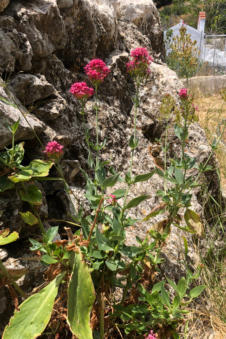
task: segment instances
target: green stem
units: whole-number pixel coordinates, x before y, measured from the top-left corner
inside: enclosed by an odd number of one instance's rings
[[[98,86],[96,83],[95,88],[95,104],[96,120],[96,143],[97,149],[98,149],[99,145],[99,131],[98,116],[98,109],[99,111],[98,104]],[[99,151],[97,150],[97,151],[98,153]]]
[[[54,164],[56,165],[55,166],[59,175],[62,179],[64,183],[65,190],[67,194],[72,206],[74,211],[74,215],[76,215],[76,211],[74,207],[74,204],[70,196],[70,194],[71,192],[77,202],[78,200],[74,193],[70,188],[70,187],[67,182],[64,176],[64,175],[63,171],[59,162],[58,162]]]
[[[25,296],[25,292],[20,288],[10,275],[10,274],[0,259],[0,271],[2,272],[3,276],[5,276],[9,282],[20,295],[24,297]]]
[[[100,339],[104,339],[104,318],[105,304],[105,300],[104,283],[104,272],[102,273],[101,284],[100,301]]]
[[[134,118],[134,128],[133,135],[135,144],[136,143],[136,139],[137,121],[137,117],[138,109],[140,104],[139,95],[140,83],[138,80],[136,83],[136,92],[134,100],[135,105]],[[131,185],[132,184],[128,184],[125,194],[124,198],[122,211],[121,218],[123,218],[123,216],[126,204],[127,199]],[[133,160],[134,156],[134,152],[135,148],[132,148],[131,152],[130,165],[129,174],[130,172],[130,178],[132,178]]]

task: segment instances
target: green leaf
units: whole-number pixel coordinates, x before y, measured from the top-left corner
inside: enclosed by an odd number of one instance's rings
[[[203,231],[203,227],[200,216],[195,212],[193,210],[187,209],[184,215],[184,217],[186,224],[200,236],[202,235]]]
[[[32,161],[31,162],[28,166],[24,167],[17,173],[13,175],[9,176],[9,178],[12,182],[16,183],[21,182],[28,181],[33,178],[45,177],[48,176],[50,168],[52,167],[54,163],[50,161],[46,161],[38,159]]]
[[[109,269],[109,270],[114,271],[116,271],[118,266],[115,262],[107,260],[105,263],[106,265]]]
[[[151,218],[157,216],[159,214],[163,213],[163,212],[165,208],[165,204],[163,205],[158,208],[157,208],[150,213],[142,220],[143,222],[147,221]]]
[[[3,231],[2,235],[1,233],[0,236],[0,246],[6,245],[15,241],[19,238],[19,236],[18,232],[12,232],[12,233],[8,235],[8,231],[5,236]]]
[[[46,264],[50,265],[51,264],[57,263],[59,261],[50,256],[46,254],[42,256],[41,261],[45,263]]]
[[[118,174],[113,175],[109,177],[104,180],[102,185],[105,189],[107,187],[111,187],[115,185],[118,180],[119,176],[119,172]]]
[[[184,175],[181,169],[177,168],[175,168],[175,170],[174,175],[175,173],[176,182],[180,185],[182,185],[184,181]]]
[[[156,172],[154,169],[152,172],[145,174],[135,176],[133,180],[134,183],[146,181],[150,179]]]
[[[98,249],[106,252],[109,252],[113,250],[113,248],[108,245],[108,242],[106,237],[100,232],[98,228],[96,228],[96,240],[98,247]]]
[[[57,226],[53,227],[50,227],[47,231],[44,237],[44,241],[49,244],[51,244],[53,240],[56,236],[58,233],[58,231],[59,227]]]
[[[181,299],[180,299],[179,295],[176,295],[173,301],[173,305],[171,306],[173,306],[173,310],[176,310],[180,304]]]
[[[129,209],[135,207],[136,207],[142,202],[145,200],[146,200],[151,197],[148,195],[142,195],[133,199],[126,205],[125,209]]]
[[[14,187],[14,183],[13,183],[5,176],[0,176],[0,193],[4,192],[4,191],[12,189]]]
[[[169,296],[164,287],[164,285],[162,285],[161,288],[161,300],[163,304],[169,307],[170,307],[170,301]]]
[[[95,300],[95,292],[92,280],[89,269],[82,260],[80,253],[75,255],[72,275],[69,283],[68,294],[68,322],[72,333],[80,339],[93,339],[92,332],[90,326],[90,313],[92,309],[93,304]]]
[[[17,130],[19,126],[20,119],[18,119],[13,125],[9,126],[9,131],[10,129],[11,133],[15,135]]]
[[[36,224],[38,224],[38,220],[36,216],[32,213],[29,211],[25,212],[20,212],[20,214],[24,222],[29,225],[32,226]]]
[[[191,290],[189,294],[191,299],[196,298],[203,292],[206,287],[205,285],[201,285],[197,286]]]
[[[58,292],[58,288],[63,277],[63,275],[58,276],[38,293],[34,294],[25,300],[19,307],[19,311],[15,311],[14,316],[10,320],[9,325],[5,329],[3,335],[3,339],[30,339],[37,338],[43,332],[47,325],[50,319],[54,303],[56,297]]]
[[[162,287],[163,286],[165,282],[163,281],[161,281],[157,283],[153,286],[151,293],[158,292],[160,292]]]
[[[29,185],[24,188],[24,190],[19,191],[21,199],[24,201],[29,202],[29,203],[34,205],[38,205],[42,204],[42,193],[38,188],[37,186],[33,185]]]
[[[126,190],[124,189],[117,189],[119,190],[115,190],[112,194],[113,195],[115,195],[116,199],[122,198],[125,194]]]
[[[183,298],[186,292],[187,286],[186,281],[184,277],[182,277],[179,281],[177,287],[177,291],[181,299],[182,298]]]
[[[167,280],[170,286],[177,292],[178,292],[178,290],[177,286],[171,279],[167,278]]]
[[[130,138],[129,142],[129,146],[131,149],[135,149],[138,145],[138,139],[134,137],[134,136],[133,134]]]

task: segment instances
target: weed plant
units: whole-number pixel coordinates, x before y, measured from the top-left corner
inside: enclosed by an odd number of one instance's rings
[[[24,155],[23,143],[15,144],[15,137],[20,121],[9,127],[12,134],[12,145],[0,154],[1,173],[0,182],[0,192],[13,191],[30,207],[20,215],[24,222],[30,226],[39,225],[41,237],[30,239],[31,248],[46,266],[46,274],[47,280],[44,287],[38,292],[30,295],[20,304],[3,333],[3,339],[28,339],[35,338],[43,333],[46,327],[51,331],[51,338],[57,338],[64,335],[63,329],[68,326],[74,336],[80,339],[103,338],[140,338],[144,336],[148,339],[163,338],[178,338],[177,327],[188,311],[188,305],[203,292],[206,286],[194,284],[200,274],[200,267],[194,273],[190,269],[176,282],[169,279],[156,281],[155,277],[163,261],[161,250],[173,226],[193,234],[199,233],[202,228],[201,218],[191,207],[192,190],[199,185],[199,179],[202,173],[211,169],[208,162],[199,165],[186,151],[189,124],[197,120],[192,98],[185,87],[180,90],[177,100],[169,95],[164,97],[160,111],[163,119],[173,120],[175,133],[180,149],[180,154],[167,162],[163,169],[159,166],[149,173],[133,176],[133,163],[134,153],[139,143],[136,124],[138,111],[140,107],[140,91],[150,72],[150,66],[152,59],[145,48],[137,48],[131,52],[131,59],[127,65],[127,69],[135,84],[133,130],[128,142],[130,149],[130,165],[126,173],[119,173],[106,162],[101,160],[101,152],[105,146],[105,141],[100,142],[99,131],[99,109],[98,92],[99,86],[111,71],[101,59],[94,59],[84,68],[90,85],[84,82],[72,84],[70,92],[80,102],[84,133],[89,156],[87,162],[89,170],[80,169],[86,181],[86,199],[89,205],[89,213],[81,206],[71,217],[71,222],[76,230],[66,227],[67,239],[57,240],[58,226],[45,228],[39,212],[43,202],[43,195],[37,183],[46,180],[60,180],[64,183],[65,191],[69,196],[70,188],[64,177],[61,162],[64,152],[63,146],[55,141],[48,142],[44,151],[45,159],[34,159],[26,166],[21,165]],[[130,210],[137,207],[144,201],[149,199],[149,195],[142,195],[129,200],[128,196],[135,183],[148,181],[156,173],[165,180],[164,188],[157,193],[161,201],[143,220],[133,219],[129,216]],[[141,222],[147,222],[160,213],[164,213],[165,218],[161,223],[161,231],[150,230],[144,239],[137,238],[137,245],[126,245],[126,228]],[[86,103],[93,95],[96,120],[96,140],[92,139],[86,127]],[[24,299],[24,294],[1,263],[0,267],[2,281]],[[19,234],[6,229],[0,233],[0,246],[18,240]],[[55,166],[59,177],[49,177],[49,170]],[[52,312],[63,310],[54,321],[50,321]],[[124,183],[125,189],[113,189],[117,182]],[[191,169],[196,169],[197,173],[196,177],[190,174]],[[187,247],[186,237],[184,239],[186,253]]]

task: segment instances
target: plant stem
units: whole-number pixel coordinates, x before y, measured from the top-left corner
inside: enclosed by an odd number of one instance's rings
[[[99,110],[97,102],[98,102],[98,86],[99,85],[95,84],[95,104],[96,120],[96,145],[98,150],[99,145],[99,132],[98,117],[98,110]],[[100,151],[96,151],[98,152]]]
[[[104,339],[104,318],[105,304],[105,300],[104,283],[104,272],[102,273],[101,284],[100,301],[100,339]]]
[[[96,211],[96,215],[95,216],[94,221],[90,230],[90,231],[87,242],[88,242],[87,246],[89,245],[93,231],[95,227],[97,221],[98,215],[100,211],[102,204],[104,200],[104,197],[102,197],[99,203],[98,207]]]

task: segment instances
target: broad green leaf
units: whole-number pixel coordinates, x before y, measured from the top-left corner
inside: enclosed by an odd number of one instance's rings
[[[119,190],[115,190],[112,194],[113,195],[115,195],[116,199],[122,198],[125,194],[126,190],[124,189],[117,189]]]
[[[156,172],[154,169],[152,172],[145,174],[135,176],[133,180],[134,183],[146,181],[150,179]]]
[[[13,183],[5,176],[0,176],[0,193],[4,192],[4,191],[12,189],[14,187],[14,183]]]
[[[48,176],[50,170],[54,163],[50,161],[46,161],[38,159],[34,159],[36,160],[31,161],[29,165],[25,167],[24,167],[17,173],[13,175],[9,176],[9,178],[12,182],[16,183],[26,181],[28,181],[33,178],[45,177]]]
[[[195,212],[193,210],[187,209],[184,215],[184,219],[185,219],[187,225],[191,228],[200,236],[203,234],[203,227],[200,216]]]
[[[176,310],[180,304],[181,299],[180,299],[179,295],[176,295],[173,301],[173,305],[172,305],[174,310]]]
[[[125,209],[129,209],[135,207],[136,207],[142,202],[145,200],[146,200],[151,197],[148,195],[142,195],[133,199],[126,205]]]
[[[46,264],[50,265],[51,264],[57,263],[59,261],[50,256],[46,254],[42,256],[41,261],[45,263]]]
[[[98,228],[96,228],[96,240],[98,247],[98,249],[104,251],[104,252],[108,252],[113,250],[108,244],[107,238],[100,232]]]
[[[167,278],[167,280],[170,286],[177,292],[178,292],[178,289],[176,283],[175,285],[175,281],[174,283],[171,279]]]
[[[45,242],[49,243],[48,244],[52,243],[53,239],[55,238],[58,233],[58,231],[59,227],[57,226],[53,226],[55,227],[50,227],[47,231],[44,237]]]
[[[56,297],[58,292],[58,288],[63,277],[62,275],[57,276],[57,277],[38,293],[34,294],[25,300],[19,307],[19,311],[15,311],[14,316],[10,320],[9,325],[5,329],[3,335],[3,339],[32,339],[36,338],[41,335],[48,323],[50,319],[54,303]]]
[[[149,220],[149,219],[154,217],[158,215],[159,214],[163,213],[163,212],[165,208],[165,204],[163,205],[158,208],[153,209],[152,212],[147,215],[142,221],[144,222]]]
[[[164,287],[164,285],[162,285],[161,288],[161,300],[163,304],[169,307],[170,307],[170,301],[169,296]]]
[[[206,287],[205,285],[199,285],[201,286],[197,286],[191,290],[189,294],[192,299],[197,297],[203,292]]]
[[[81,254],[76,253],[74,257],[74,262],[72,275],[69,283],[68,294],[68,323],[73,334],[80,339],[93,339],[92,332],[90,326],[90,313],[92,309],[95,298],[95,292],[91,276],[89,270],[88,266],[82,261]]]
[[[42,202],[42,193],[38,188],[37,186],[33,185],[27,185],[22,191],[22,188],[19,192],[22,200],[31,203],[29,204],[40,205]]]
[[[187,286],[186,281],[184,277],[182,277],[179,281],[177,287],[177,291],[180,297],[183,298],[186,292]]]
[[[38,220],[36,216],[32,213],[29,211],[25,212],[20,212],[20,214],[24,222],[29,225],[32,226],[36,224],[38,224]]]
[[[6,245],[15,241],[19,238],[19,236],[18,232],[12,232],[12,233],[8,235],[8,231],[7,234],[2,233],[1,235],[0,233],[0,246],[5,245]]]
[[[104,180],[102,185],[105,189],[107,187],[111,187],[115,185],[118,180],[119,176],[119,172],[118,174],[113,175],[109,177]]]
[[[134,136],[133,134],[130,138],[129,142],[129,146],[131,149],[135,149],[138,145],[138,139],[134,137]]]
[[[114,271],[116,271],[118,266],[115,262],[107,260],[105,263],[106,265],[109,269],[109,270]]]
[[[161,291],[161,289],[165,282],[163,281],[161,281],[157,283],[153,286],[151,293],[157,292]]]
[[[176,167],[175,171],[174,175],[175,173],[176,182],[180,185],[182,185],[184,181],[184,175],[181,169],[177,168]]]

